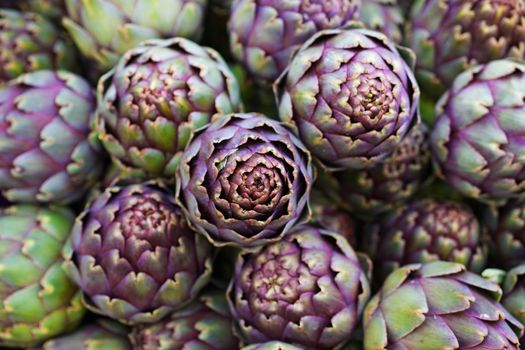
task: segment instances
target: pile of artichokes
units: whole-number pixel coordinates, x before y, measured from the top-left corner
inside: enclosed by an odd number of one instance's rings
[[[0,0],[0,349],[45,350],[517,350],[525,346],[525,0]]]

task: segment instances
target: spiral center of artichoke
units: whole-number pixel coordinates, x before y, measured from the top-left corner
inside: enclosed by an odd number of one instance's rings
[[[353,110],[353,115],[363,119],[363,121],[370,120],[379,119],[388,112],[390,106],[394,100],[391,84],[387,84],[383,79],[377,78],[372,79],[366,79],[360,80],[350,96],[350,104]]]
[[[297,278],[298,274],[296,269],[297,265],[290,266],[286,261],[293,261],[297,257],[293,256],[276,256],[268,259],[253,276],[255,290],[256,290],[260,298],[270,302],[274,300],[281,300],[292,304],[298,297],[299,282]]]
[[[156,246],[160,245],[164,246],[170,243],[166,241],[171,224],[174,219],[174,214],[171,208],[159,202],[152,198],[146,197],[134,197],[135,203],[126,210],[121,212],[117,219],[120,224],[122,233],[126,238],[133,238],[142,240],[146,240]]]

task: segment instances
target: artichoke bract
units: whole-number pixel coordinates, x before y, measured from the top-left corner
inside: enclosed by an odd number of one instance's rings
[[[303,350],[303,348],[302,347],[298,347],[290,344],[277,341],[273,341],[269,342],[262,343],[256,344],[252,344],[241,349],[243,350]]]
[[[519,201],[517,202],[511,202],[495,211],[491,210],[485,214],[486,224],[488,225],[491,236],[492,257],[501,267],[512,268],[525,262],[525,202]]]
[[[83,55],[93,61],[102,73],[112,68],[123,54],[145,40],[176,37],[182,37],[197,40],[201,34],[207,0],[162,0],[158,1],[144,0],[129,1],[125,0],[66,0],[67,15],[63,20],[64,26]]]
[[[74,70],[77,64],[74,46],[67,38],[63,37],[54,25],[35,13],[23,13],[13,10],[0,9],[0,85],[4,84],[11,79],[15,78],[22,74],[43,69],[57,69]]]
[[[403,59],[392,42],[380,33],[363,29],[351,29],[349,30],[327,30],[314,35],[296,54],[286,71],[278,80],[275,87],[276,96],[279,102],[279,112],[281,120],[294,129],[312,153],[329,170],[360,169],[372,166],[392,153],[395,147],[400,144],[412,125],[419,120],[418,111],[419,89],[409,66]]]
[[[372,225],[364,240],[364,249],[374,261],[374,267],[383,280],[389,273],[403,265],[414,263],[423,263],[438,260],[449,261],[463,264],[471,271],[479,273],[485,268],[488,253],[487,248],[482,239],[484,231],[470,208],[462,203],[430,199],[424,199],[415,201],[403,207],[397,209],[382,219],[379,224]]]
[[[239,341],[233,333],[233,322],[223,291],[210,291],[204,293],[194,302],[161,321],[151,325],[143,325],[135,327],[130,337],[135,349],[148,350],[157,350],[161,348],[165,350],[193,349],[206,350],[240,350]]]
[[[99,319],[82,327],[74,332],[45,342],[40,348],[32,350],[132,350],[131,342],[128,339],[128,330],[124,326],[112,321],[104,319]]]
[[[211,274],[211,247],[207,241],[188,227],[180,211],[173,202],[171,195],[154,182],[134,185],[109,187],[93,201],[77,219],[72,231],[70,243],[64,250],[67,271],[83,292],[83,300],[87,308],[97,313],[108,316],[126,324],[151,323],[157,321],[191,301],[207,283]]]
[[[422,122],[412,128],[402,142],[395,148],[393,153],[383,161],[379,162],[372,168],[354,171],[349,170],[338,172],[333,175],[339,189],[339,197],[349,211],[363,219],[373,219],[380,215],[390,211],[412,198],[430,176],[431,172],[429,133]]]
[[[513,198],[521,198],[525,196],[525,145],[522,141],[525,137],[525,116],[523,109],[525,90],[525,64],[507,60],[498,60],[487,64],[474,67],[459,75],[452,86],[437,104],[435,112],[437,119],[431,135],[431,146],[437,174],[444,179],[460,194],[479,200],[499,204]]]
[[[151,178],[163,177],[172,181],[179,163],[181,155],[193,131],[209,123],[215,113],[225,114],[238,112],[241,108],[239,87],[235,78],[218,53],[211,49],[202,47],[188,40],[181,38],[149,41],[125,54],[114,69],[100,79],[97,92],[99,102],[97,123],[101,139],[105,147],[119,167],[130,176],[137,176]]]
[[[523,334],[523,325],[511,315],[499,302],[503,291],[498,285],[472,273],[466,271],[463,265],[449,262],[437,261],[424,264],[407,265],[395,271],[388,277],[380,291],[368,304],[364,313],[364,350],[393,349],[428,350],[443,349],[519,349],[519,339]]]
[[[304,225],[296,228],[279,242],[270,244],[255,252],[242,254],[237,261],[234,277],[230,285],[228,295],[231,309],[237,324],[238,331],[248,343],[256,343],[277,340],[286,342],[309,349],[330,349],[348,340],[359,321],[362,310],[369,297],[369,284],[365,273],[360,266],[356,254],[345,238],[338,234],[316,228],[312,226]]]
[[[321,30],[340,28],[352,22],[357,17],[360,0],[285,0],[235,0],[232,5],[228,27],[232,54],[246,69],[254,78],[260,82],[272,83],[285,70],[293,53],[314,34]]]
[[[395,42],[398,43],[402,41],[402,31],[401,29],[404,23],[403,11],[396,0],[366,0],[362,2],[359,14],[359,19],[367,28],[378,31],[382,33]]]
[[[517,319],[523,324],[525,324],[525,264],[521,264],[510,270],[506,275],[502,284],[503,294],[501,302],[504,307]]]
[[[406,43],[415,53],[417,57],[416,75],[424,93],[433,98],[438,99],[453,82],[457,75],[474,65],[487,63],[494,60],[506,58],[524,59],[525,52],[525,1],[519,0],[415,0],[411,7],[411,12],[407,34]]]
[[[91,128],[93,122],[96,102],[92,89],[84,79],[66,71],[56,71],[42,70],[22,75],[0,90],[0,179],[0,190],[7,199],[13,202],[70,203],[80,198],[97,180],[104,166],[103,150]]]
[[[280,123],[258,113],[225,115],[196,133],[183,154],[177,180],[177,196],[186,217],[196,230],[205,235],[216,245],[232,244],[249,247],[277,240],[287,233],[296,225],[305,222],[309,215],[308,202],[311,188],[313,172],[309,153],[299,140]]]
[[[39,207],[28,205],[21,205],[0,209],[0,284],[0,347],[29,347],[36,346],[46,340],[75,329],[80,322],[85,312],[77,286],[67,276],[62,267],[64,261],[60,252],[69,236],[74,220],[73,213],[66,208],[58,207]]]

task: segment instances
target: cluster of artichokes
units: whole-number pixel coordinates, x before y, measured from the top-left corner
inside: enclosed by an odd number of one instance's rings
[[[0,348],[43,350],[345,350],[519,349],[525,342],[525,0],[0,0]]]

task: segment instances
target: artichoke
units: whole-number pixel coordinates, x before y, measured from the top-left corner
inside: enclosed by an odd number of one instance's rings
[[[33,347],[48,339],[72,330],[78,325],[84,314],[79,291],[75,285],[62,270],[63,261],[61,251],[70,233],[74,220],[73,213],[67,209],[59,207],[39,207],[28,205],[21,205],[0,209],[0,347]]]
[[[179,350],[188,349],[211,350],[239,350],[239,340],[233,335],[232,320],[224,294],[218,291],[212,291],[203,294],[191,304],[158,323],[150,325],[137,326],[130,337],[135,349],[148,350]]]
[[[503,207],[496,210],[492,209],[485,213],[485,220],[490,232],[492,240],[491,241],[492,255],[499,265],[508,268],[512,268],[522,263],[525,263],[525,202],[520,201],[518,202],[512,202]]]
[[[441,98],[436,107],[437,119],[431,135],[431,148],[438,175],[443,178],[460,194],[483,201],[502,203],[509,199],[525,197],[525,147],[522,141],[525,137],[525,115],[523,109],[525,94],[525,64],[507,60],[500,60],[472,68],[458,76],[449,91]]]
[[[449,262],[437,261],[424,264],[407,265],[395,271],[388,277],[379,293],[369,302],[364,313],[364,350],[395,349],[426,350],[451,349],[519,349],[519,339],[523,334],[523,325],[517,320],[499,303],[502,293],[501,288],[496,284],[467,271],[463,265]]]
[[[407,35],[407,46],[413,49],[417,57],[416,75],[424,93],[430,97],[437,99],[453,82],[457,75],[474,65],[487,63],[491,61],[503,58],[523,59],[525,55],[525,2],[520,0],[416,0],[412,6]]]
[[[194,227],[218,246],[229,244],[251,247],[278,240],[290,231],[292,227],[307,220],[309,212],[308,204],[313,172],[309,153],[295,136],[279,123],[260,114],[252,113],[225,115],[195,134],[182,156],[177,182],[177,196],[185,216]]]
[[[367,219],[375,218],[381,214],[391,211],[397,206],[401,205],[414,196],[431,173],[429,136],[426,128],[422,122],[411,129],[404,140],[396,147],[391,155],[371,168],[354,171],[347,170],[335,173],[334,177],[339,190],[338,195],[348,210],[359,217]]]
[[[298,227],[280,241],[266,246],[253,253],[245,253],[239,257],[228,293],[230,308],[237,323],[238,331],[248,343],[255,343],[276,340],[287,342],[313,350],[330,349],[348,340],[359,321],[361,313],[369,296],[369,284],[364,272],[360,267],[357,256],[345,238],[338,234],[305,225]]]
[[[465,265],[468,270],[479,273],[485,268],[488,252],[482,236],[484,232],[476,217],[468,206],[457,202],[429,199],[423,199],[411,203],[394,211],[381,220],[380,224],[372,225],[364,240],[365,250],[374,261],[374,265],[378,271],[382,281],[389,273],[403,265],[414,263],[423,263],[438,260],[450,261]]]
[[[342,209],[327,196],[320,193],[320,190],[316,190],[312,192],[311,201],[312,221],[316,223],[326,230],[338,233],[347,239],[351,246],[355,247],[357,243],[356,234],[356,224],[353,218],[346,212]]]
[[[99,70],[104,72],[112,68],[122,54],[148,39],[183,37],[196,40],[200,37],[207,0],[161,0],[157,1],[145,0],[66,0],[67,16],[63,20],[63,24],[84,56],[95,62]]]
[[[277,341],[270,341],[270,342],[255,344],[244,347],[242,350],[303,350],[303,348],[295,346],[290,344]]]
[[[63,203],[70,203],[80,198],[97,180],[104,166],[102,150],[91,128],[95,110],[95,98],[91,88],[87,82],[78,76],[64,71],[57,72],[42,70],[20,76],[0,91],[0,179],[0,190],[7,199],[14,202]]]
[[[507,274],[502,284],[503,292],[503,296],[501,302],[504,307],[517,319],[523,324],[525,324],[525,265],[522,264],[510,270]]]
[[[59,21],[65,14],[66,10],[65,4],[65,0],[19,0],[20,4],[20,7],[26,11],[29,11],[41,14],[43,16],[50,19]]]
[[[344,27],[357,18],[360,0],[286,0],[235,0],[232,5],[228,27],[232,54],[256,80],[262,83],[272,83],[285,70],[291,57],[296,50],[314,34],[323,29],[332,29]]]
[[[114,69],[100,79],[97,92],[99,104],[97,124],[102,142],[115,161],[127,176],[136,176],[152,178],[163,177],[173,180],[182,153],[193,131],[209,123],[215,113],[224,114],[238,112],[241,108],[239,87],[233,75],[218,53],[211,49],[201,47],[186,39],[176,38],[165,40],[152,40],[126,53]]]
[[[294,129],[306,145],[325,167],[331,170],[356,169],[371,167],[391,154],[394,148],[401,143],[413,123],[418,120],[419,89],[408,64],[402,58],[394,46],[383,34],[363,29],[326,31],[316,34],[298,51],[287,70],[277,82],[275,90],[279,103],[279,112],[281,120]]]
[[[22,13],[12,10],[0,9],[0,85],[24,73],[45,69],[59,69],[74,70],[76,63],[76,54],[72,43],[61,35],[54,25],[35,13]]]
[[[128,333],[127,329],[118,323],[103,319],[100,319],[95,322],[86,325],[74,332],[70,334],[50,340],[44,343],[40,348],[34,350],[131,350],[132,348],[128,338]]]
[[[404,22],[403,12],[401,8],[398,4],[397,0],[366,0],[362,2],[359,14],[359,19],[367,28],[381,32],[393,41],[398,43],[402,41],[402,31],[401,29]]]
[[[191,301],[207,283],[211,274],[211,247],[205,239],[190,230],[180,212],[165,189],[154,183],[145,183],[134,185],[109,187],[77,218],[69,245],[64,250],[67,271],[84,293],[83,300],[87,308],[94,312],[114,318],[125,324],[152,323],[157,321]]]

